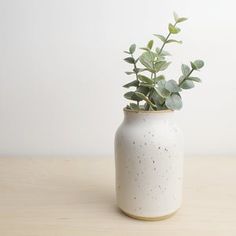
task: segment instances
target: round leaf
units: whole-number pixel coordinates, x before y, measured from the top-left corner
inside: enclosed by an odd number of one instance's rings
[[[181,85],[180,87],[184,89],[190,89],[194,87],[194,85],[193,81],[189,80],[185,80]]]
[[[169,92],[165,87],[166,81],[164,80],[160,80],[158,83],[158,87],[155,88],[156,92],[163,98],[167,98],[170,94],[170,90]]]
[[[133,54],[135,52],[136,46],[135,44],[132,44],[129,49],[130,54]]]
[[[141,63],[142,64],[147,68],[149,69],[153,69],[153,63],[156,56],[156,54],[152,52],[148,51],[146,52],[145,52],[140,56],[139,60]]]
[[[165,79],[164,75],[160,75],[154,78],[154,83],[156,83],[161,80],[165,80]]]
[[[165,70],[171,63],[172,62],[160,61],[158,62],[156,62],[154,67],[156,72]]]
[[[197,69],[201,69],[204,65],[204,62],[201,60],[197,60],[193,62]]]
[[[150,93],[151,98],[155,103],[156,105],[160,105],[164,103],[165,102],[165,98],[161,97],[154,88],[152,91],[152,93]]]
[[[192,69],[197,70],[197,69],[196,65],[192,62],[190,62]]]
[[[180,31],[181,30],[170,23],[168,27],[170,33],[175,34],[179,33]]]
[[[167,90],[173,93],[178,92],[182,91],[181,90],[175,80],[170,80],[166,82],[165,87]]]
[[[168,97],[167,98],[165,102],[165,104],[167,107],[168,108],[172,110],[180,110],[182,107],[182,100],[180,96],[176,94],[172,94]]]
[[[182,64],[181,69],[184,76],[185,74],[185,76],[189,74],[190,73],[190,69],[189,66],[188,66],[184,64]]]

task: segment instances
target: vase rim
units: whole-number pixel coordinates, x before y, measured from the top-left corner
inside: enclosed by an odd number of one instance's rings
[[[126,107],[124,108],[123,109],[124,112],[139,113],[161,113],[174,112],[174,111],[169,109],[163,110],[152,111],[140,110],[137,111],[128,109]]]

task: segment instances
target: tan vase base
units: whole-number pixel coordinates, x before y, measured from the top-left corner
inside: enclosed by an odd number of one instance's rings
[[[178,210],[178,209],[175,211],[167,215],[160,216],[156,217],[145,217],[131,214],[126,212],[120,208],[121,211],[126,215],[130,217],[138,220],[149,221],[159,221],[167,219],[174,215]]]

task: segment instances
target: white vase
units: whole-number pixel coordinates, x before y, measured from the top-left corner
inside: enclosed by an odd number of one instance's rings
[[[183,163],[183,136],[181,131],[176,124],[174,116],[175,112],[169,110],[165,111],[141,111],[137,112],[124,109],[124,119],[117,131],[115,137],[115,153],[116,175],[116,187],[117,205],[123,212],[132,217],[145,220],[158,220],[167,218],[177,211],[180,207],[182,199]]]

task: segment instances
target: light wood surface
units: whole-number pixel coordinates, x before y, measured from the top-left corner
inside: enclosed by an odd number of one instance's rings
[[[152,222],[140,221],[127,217],[116,208],[115,204],[114,181],[114,165],[113,158],[70,158],[65,159],[59,158],[0,158],[0,236],[60,236],[115,235],[120,236],[127,235],[132,236],[147,235],[164,236],[168,235],[179,236],[190,236],[194,235],[207,236],[236,236],[236,158],[190,158],[185,160],[184,205],[172,218],[162,221]]]

